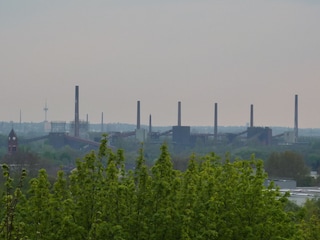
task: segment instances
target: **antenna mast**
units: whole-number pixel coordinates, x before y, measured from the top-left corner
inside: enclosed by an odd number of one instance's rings
[[[45,106],[43,110],[45,111],[45,122],[47,122],[47,113],[48,109],[47,104],[47,99],[45,102]]]

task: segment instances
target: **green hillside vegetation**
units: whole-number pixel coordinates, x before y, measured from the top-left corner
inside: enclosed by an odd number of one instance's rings
[[[167,148],[170,153],[174,169],[184,171],[187,169],[190,157],[194,152],[198,157],[204,156],[209,152],[214,151],[216,155],[223,156],[228,152],[230,160],[239,159],[245,160],[250,158],[253,153],[258,159],[263,159],[265,168],[270,177],[280,179],[291,179],[296,180],[298,187],[309,186],[320,186],[320,178],[316,178],[310,177],[310,170],[315,171],[319,173],[320,159],[320,141],[315,138],[311,138],[303,144],[281,145],[275,145],[265,146],[260,144],[252,145],[243,142],[239,145],[208,142],[200,142],[192,146],[186,146],[178,148],[171,142],[170,138],[163,138],[161,142],[147,141],[143,143],[144,157],[147,166],[152,167],[160,154],[161,145],[166,142]],[[23,143],[19,145],[17,154],[10,156],[7,155],[7,137],[0,134],[0,141],[1,145],[0,152],[0,163],[19,164],[23,163],[28,166],[28,179],[37,176],[38,169],[45,168],[50,179],[55,179],[57,170],[60,169],[69,172],[76,167],[76,159],[84,157],[88,152],[87,148],[75,149],[67,145],[61,148],[55,148],[49,144],[48,140],[35,141],[27,144]],[[113,147],[117,149],[123,149],[126,162],[126,169],[134,169],[136,160],[141,143],[136,138],[118,138],[117,141],[113,141]],[[95,139],[101,139],[100,133],[95,135]]]
[[[175,170],[167,146],[162,144],[159,155],[152,167],[147,167],[142,147],[137,157],[134,170],[126,170],[124,153],[121,149],[114,153],[107,145],[107,138],[103,137],[98,153],[92,152],[77,160],[76,167],[68,176],[62,171],[58,171],[55,181],[49,181],[47,172],[43,169],[39,171],[37,176],[26,183],[27,172],[23,169],[18,179],[13,179],[8,165],[2,165],[4,179],[0,212],[0,239],[75,239],[142,239],[244,239],[248,240],[265,239],[319,239],[320,233],[319,201],[310,199],[304,207],[299,207],[288,201],[287,195],[281,195],[273,185],[263,186],[267,176],[263,168],[263,162],[252,157],[246,160],[238,160],[231,162],[228,155],[222,159],[212,153],[200,158],[195,155],[190,156],[186,171]]]

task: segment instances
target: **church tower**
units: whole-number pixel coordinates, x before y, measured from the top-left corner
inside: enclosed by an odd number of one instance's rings
[[[12,129],[9,134],[8,137],[8,154],[11,154],[17,152],[18,146],[18,139],[16,134],[13,129]]]

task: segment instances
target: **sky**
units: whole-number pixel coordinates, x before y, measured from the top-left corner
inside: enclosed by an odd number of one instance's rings
[[[33,0],[0,0],[0,121],[10,121],[19,122],[21,112],[22,122],[42,122],[46,116],[43,109],[47,101],[49,121],[70,121],[74,119],[75,85],[79,86],[80,119],[85,120],[87,115],[91,123],[100,123],[102,111],[105,123],[136,123],[136,108],[138,99],[141,104],[141,124],[148,124],[151,113],[153,126],[171,126],[177,124],[178,100],[182,103],[182,125],[193,126],[212,126],[214,119],[214,103],[218,103],[218,124],[225,126],[245,126],[250,120],[250,105],[254,104],[254,126],[271,126],[294,127],[294,95],[299,95],[299,128],[320,128],[320,1],[316,0],[130,0],[57,0],[53,1]]]

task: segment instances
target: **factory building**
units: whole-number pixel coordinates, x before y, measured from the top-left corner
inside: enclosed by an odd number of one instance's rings
[[[181,103],[179,100],[178,105],[178,125],[172,127],[172,140],[174,144],[182,146],[186,146],[190,145],[190,126],[182,126],[181,123]]]
[[[268,127],[249,127],[247,130],[247,138],[250,142],[250,140],[257,141],[255,142],[264,145],[271,145],[272,141],[272,129]]]

